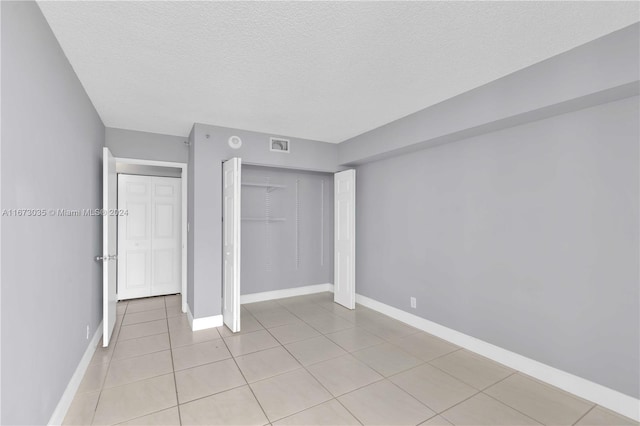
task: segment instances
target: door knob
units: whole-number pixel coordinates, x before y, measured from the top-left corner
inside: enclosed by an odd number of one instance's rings
[[[95,261],[105,261],[108,259],[104,256],[95,256]]]

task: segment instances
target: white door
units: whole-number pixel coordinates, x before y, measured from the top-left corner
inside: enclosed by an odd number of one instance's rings
[[[233,332],[240,332],[240,235],[241,174],[241,158],[233,158],[223,163],[223,316],[224,324]]]
[[[118,179],[118,208],[128,213],[118,218],[118,298],[121,300],[151,296],[151,207],[152,198],[151,179],[147,176],[140,176],[119,174]]]
[[[118,179],[118,195],[119,209],[127,211],[127,215],[120,216],[118,223],[118,296],[120,300],[169,294],[181,293],[181,182],[178,178],[155,177],[119,174]]]
[[[109,149],[105,147],[103,149],[103,208],[107,214],[103,214],[103,252],[101,258],[103,265],[103,346],[108,347],[116,320],[116,305],[117,301],[116,278],[116,216],[113,214],[109,214],[117,208],[117,189],[116,162]]]
[[[181,182],[180,178],[152,177],[151,182],[152,201],[151,210],[151,238],[151,296],[181,293],[181,268],[182,264],[181,221],[182,206],[181,201]]]
[[[355,309],[355,187],[355,169],[336,173],[334,179],[334,195],[335,199],[334,206],[334,245],[334,301],[350,309]]]

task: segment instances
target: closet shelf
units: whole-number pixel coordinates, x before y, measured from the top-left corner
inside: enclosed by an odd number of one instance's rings
[[[242,220],[247,221],[255,221],[274,222],[282,222],[286,220],[286,218],[277,218],[257,217],[243,217]]]
[[[244,186],[262,187],[267,189],[268,193],[277,189],[286,188],[286,186],[285,185],[275,184],[256,182],[242,182],[241,185]]]

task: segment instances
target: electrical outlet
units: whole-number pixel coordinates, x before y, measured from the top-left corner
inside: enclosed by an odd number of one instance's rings
[[[411,308],[415,309],[416,307],[416,298],[414,297],[410,297],[410,302]]]
[[[90,328],[88,324],[86,327],[86,338],[88,341],[90,333]]]

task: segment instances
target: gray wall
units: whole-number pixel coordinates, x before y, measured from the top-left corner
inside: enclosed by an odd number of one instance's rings
[[[49,419],[89,343],[86,337],[87,324],[92,337],[101,319],[101,267],[92,257],[101,252],[101,219],[97,217],[2,217],[2,377],[2,424],[46,424]],[[101,151],[104,144],[104,126],[36,4],[32,2],[2,2],[2,157],[2,208],[97,208],[101,206]]]
[[[640,62],[637,54],[640,49],[640,23],[627,27],[489,83],[485,85],[345,141],[339,145],[339,159],[341,164],[357,164],[454,141],[595,105],[628,96],[638,94],[638,77],[640,73]]]
[[[187,163],[188,159],[188,147],[183,143],[188,139],[184,137],[113,128],[106,128],[105,135],[105,146],[109,147],[113,155],[118,157],[173,162]]]
[[[236,156],[241,158],[244,164],[254,164],[326,172],[334,172],[338,170],[337,159],[338,152],[337,145],[322,142],[291,138],[291,153],[269,152],[269,136],[280,136],[200,124],[196,124],[193,129],[189,168],[189,172],[193,171],[193,188],[190,224],[191,231],[189,237],[193,247],[189,253],[193,264],[188,273],[190,293],[188,297],[189,306],[195,318],[200,318],[221,314],[222,274],[222,223],[222,162]],[[229,147],[226,140],[233,135],[241,136],[243,143],[242,147],[236,150]]]
[[[358,168],[357,213],[357,292],[369,297],[635,397],[639,397],[640,358],[639,225],[639,101],[637,96],[394,158],[366,164]],[[409,297],[417,297],[417,310],[410,309]]]
[[[247,294],[333,282],[333,174],[300,171],[268,167],[244,166],[242,170],[242,182],[280,185],[284,188],[270,189],[258,186],[242,185],[242,231],[241,294]],[[255,220],[266,218],[283,219],[274,221]]]

